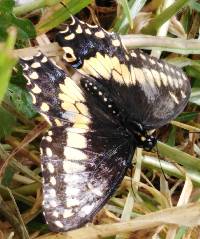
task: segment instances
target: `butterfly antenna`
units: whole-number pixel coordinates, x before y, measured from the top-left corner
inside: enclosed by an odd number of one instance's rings
[[[161,159],[161,155],[159,153],[158,147],[156,142],[156,147],[155,145],[156,149],[156,152],[159,162],[162,173],[166,181],[167,181],[167,179],[164,171],[162,167],[160,159]]]
[[[133,165],[131,165],[131,189],[134,196],[136,197],[136,195],[133,185],[133,175],[132,177],[133,173]]]

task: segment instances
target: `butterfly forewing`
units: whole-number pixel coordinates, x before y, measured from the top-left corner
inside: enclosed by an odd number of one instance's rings
[[[92,76],[100,83],[108,89],[114,101],[118,104],[119,108],[124,110],[130,119],[141,123],[145,129],[157,128],[167,123],[178,115],[184,108],[188,100],[190,93],[190,85],[189,81],[181,69],[162,61],[148,55],[139,50],[128,52],[122,43],[118,35],[114,33],[109,33],[98,26],[91,26],[73,17],[72,23],[68,25],[65,30],[57,34],[56,40],[63,48],[65,52],[64,59],[67,63],[78,69],[83,75]]]
[[[94,215],[106,202],[122,179],[127,169],[130,165],[131,160],[135,147],[131,145],[126,133],[121,127],[117,121],[105,113],[93,99],[91,95],[84,91],[78,86],[60,69],[49,60],[44,64],[48,64],[52,67],[45,67],[41,61],[44,57],[41,53],[39,58],[38,56],[28,60],[21,60],[24,73],[29,83],[28,88],[32,93],[35,100],[35,107],[47,117],[52,126],[42,139],[41,144],[42,171],[44,179],[43,186],[44,199],[43,204],[45,216],[47,222],[53,231],[65,231],[79,227],[92,219]],[[41,105],[44,101],[49,107],[48,111],[41,110]],[[41,89],[39,93],[32,89],[36,86]],[[33,79],[32,74],[37,75],[37,79]],[[52,90],[55,94],[50,97]],[[47,74],[50,78],[47,82]],[[52,97],[58,99],[53,101]],[[34,64],[39,67],[33,67]]]

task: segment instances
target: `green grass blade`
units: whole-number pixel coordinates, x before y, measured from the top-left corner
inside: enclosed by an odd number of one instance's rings
[[[36,26],[36,30],[38,34],[41,34],[46,32],[52,29],[57,26],[70,17],[70,15],[73,15],[77,13],[82,9],[86,7],[87,5],[91,3],[92,0],[81,0],[83,1],[75,0],[71,0],[66,4],[67,8],[63,7],[61,8],[57,11],[52,14],[49,18],[42,22],[41,22],[37,25]]]
[[[1,45],[0,46],[0,102],[1,102],[7,89],[10,78],[12,71],[13,66],[15,65],[17,60],[16,59],[12,54],[11,50],[15,47],[14,46],[16,38],[16,33],[17,33],[15,28],[10,28],[8,37],[6,42]]]
[[[200,160],[190,155],[175,148],[160,142],[157,143],[159,154],[161,154],[163,156],[169,157],[172,161],[173,160],[178,163],[182,165],[186,168],[194,169],[199,170],[200,170]]]
[[[180,9],[184,7],[184,5],[190,1],[191,0],[177,0],[177,1],[165,10],[160,14],[153,19],[147,26],[143,28],[142,33],[146,34],[155,35],[157,30],[168,20],[177,13]]]

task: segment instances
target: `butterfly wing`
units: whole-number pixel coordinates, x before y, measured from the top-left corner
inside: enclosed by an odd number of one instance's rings
[[[148,55],[139,50],[128,52],[122,43],[118,35],[114,33],[110,33],[98,26],[92,26],[73,17],[72,23],[68,25],[66,29],[57,34],[56,39],[63,48],[65,52],[63,59],[69,64],[80,71],[83,75],[92,76],[100,83],[108,89],[114,100],[118,104],[120,109],[128,110],[127,115],[134,121],[140,122],[146,129],[158,128],[167,123],[178,115],[184,108],[187,103],[191,89],[189,81],[181,69],[162,61]]]
[[[43,186],[44,198],[43,205],[46,220],[52,231],[65,231],[79,227],[92,219],[96,212],[101,209],[121,181],[127,169],[130,165],[135,148],[129,141],[129,139],[123,129],[108,115],[103,112],[100,107],[96,106],[91,95],[86,93],[80,88],[69,78],[67,78],[65,73],[55,65],[48,60],[45,64],[50,64],[51,68],[45,68],[41,60],[45,56],[41,55],[39,58],[34,56],[31,60],[21,60],[24,74],[30,83],[28,87],[36,99],[36,108],[41,112],[47,116],[52,126],[42,139],[41,144],[42,170],[44,179]],[[57,99],[53,104],[51,96],[47,97],[53,86],[55,89],[53,97]],[[43,101],[49,106],[49,110],[45,112],[40,108]],[[35,87],[35,83],[41,90],[39,94],[33,91],[31,87]],[[60,124],[55,124],[55,119],[59,119]],[[37,79],[33,79],[33,75],[37,74]],[[36,62],[39,67],[33,67]],[[45,77],[49,75],[49,80]],[[63,91],[61,96],[61,87]],[[46,91],[48,86],[48,92]]]

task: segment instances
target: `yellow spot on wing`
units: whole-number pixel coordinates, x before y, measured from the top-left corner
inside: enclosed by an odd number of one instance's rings
[[[107,68],[111,70],[110,71],[114,68],[113,67],[112,61],[110,57],[110,55],[109,57],[106,53],[105,56],[105,64],[109,67]]]
[[[88,63],[96,72],[105,79],[109,79],[110,78],[110,74],[109,73],[106,69],[98,59],[94,57],[91,57],[88,61]]]
[[[174,93],[173,95],[173,93],[169,91],[169,93],[171,97],[174,101],[174,102],[178,104],[179,102],[179,101],[175,95]]]
[[[121,68],[122,76],[126,85],[129,85],[133,82],[131,82],[131,77],[130,72],[128,68],[125,64],[121,64]]]
[[[33,68],[37,68],[41,67],[41,64],[39,62],[35,62],[30,66]]]
[[[168,75],[168,81],[170,86],[173,87],[174,86],[174,82],[171,76],[172,75]]]
[[[80,25],[79,24],[76,30],[76,33],[81,34],[82,33],[82,29]]]
[[[59,93],[59,99],[63,101],[71,103],[75,103],[75,99],[74,99],[70,97],[65,94],[61,93]]]
[[[35,80],[39,78],[38,74],[36,73],[38,72],[33,72],[28,76],[32,79]]]
[[[81,112],[80,113],[86,116],[90,116],[89,115],[88,109],[86,105],[82,103],[76,103],[76,105],[77,109]]]
[[[77,129],[84,130],[88,131],[89,129],[89,128],[88,124],[86,124],[82,123],[82,124],[77,122],[77,124],[76,122],[73,126],[73,128]],[[79,133],[80,133],[80,132],[79,131]]]
[[[115,70],[113,70],[112,73],[113,79],[121,84],[125,83],[124,82],[122,77],[121,74],[120,74]]]
[[[100,63],[101,61],[101,63],[110,75],[112,67],[111,65],[111,62],[107,55],[104,57],[98,52],[96,54],[96,58],[97,58]]]
[[[55,118],[54,123],[55,121],[55,124],[59,127],[63,126],[62,120],[61,122],[59,119]]]
[[[82,94],[81,95],[81,90],[70,78],[66,78],[64,82],[64,84],[59,84],[61,90],[66,96],[71,98],[72,100],[79,101],[85,101],[85,100]]]
[[[121,65],[118,58],[115,56],[110,60],[112,60],[112,64],[114,69],[119,72],[121,73]]]
[[[98,78],[101,77],[97,71],[90,65],[91,61],[89,60],[84,60],[84,63],[80,71],[80,73],[84,74],[85,73],[88,75],[90,75]]]
[[[134,68],[134,72],[135,72],[136,79],[141,85],[145,85],[146,84],[145,80],[145,76],[143,72],[140,68]]]
[[[168,84],[168,80],[166,74],[162,72],[160,72],[161,79],[163,83],[164,86],[167,86]]]
[[[71,40],[75,38],[75,34],[73,33],[69,35],[64,37],[65,40]]]
[[[61,107],[63,110],[72,112],[79,113],[75,106],[72,104],[68,102],[63,102],[62,104],[61,102]]]
[[[33,86],[35,87],[30,90],[35,94],[37,94],[41,93],[41,90],[37,84],[36,84]]]
[[[146,77],[147,82],[149,83],[152,88],[156,87],[155,86],[155,81],[152,74],[150,70],[146,68],[143,68],[143,71]]]
[[[161,85],[161,79],[160,75],[157,70],[152,69],[151,71],[155,81],[158,87],[162,86]]]

